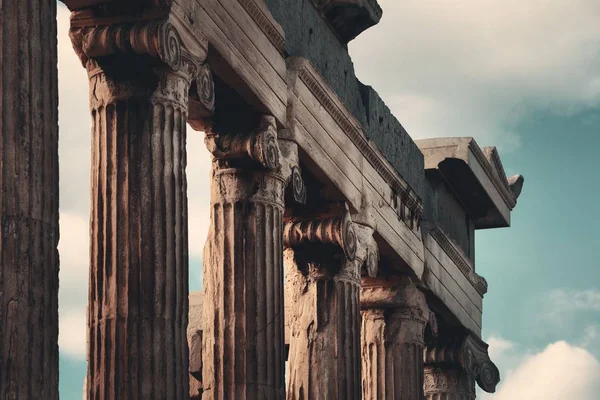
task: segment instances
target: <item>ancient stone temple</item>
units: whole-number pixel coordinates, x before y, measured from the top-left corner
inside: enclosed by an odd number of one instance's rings
[[[481,337],[483,298],[489,287],[475,268],[475,230],[507,227],[524,181],[521,176],[507,178],[495,147],[480,148],[473,138],[444,138],[413,141],[373,88],[361,83],[355,75],[346,44],[382,19],[383,12],[376,0],[62,0],[72,12],[70,34],[74,48],[89,76],[92,156],[88,325],[88,368],[84,397],[90,399],[475,399],[476,387],[492,393],[501,378]],[[58,399],[58,152],[55,0],[4,0],[0,2],[0,94],[0,173],[2,230],[0,240],[0,397]],[[210,227],[203,261],[204,293],[188,294],[188,233],[186,137],[203,134],[212,159]]]

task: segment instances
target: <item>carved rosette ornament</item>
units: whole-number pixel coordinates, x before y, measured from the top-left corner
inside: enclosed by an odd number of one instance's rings
[[[307,199],[307,190],[303,179],[299,161],[298,146],[294,141],[281,139],[279,141],[279,146],[281,154],[281,173],[286,178],[288,191],[291,195],[291,198],[297,203],[304,205]]]
[[[207,50],[206,40],[193,44],[199,51],[192,55],[182,41],[180,31],[183,27],[169,20],[108,23],[106,18],[90,26],[83,26],[81,21],[72,20],[71,37],[76,51],[87,70],[90,82],[90,104],[92,119],[92,179],[90,273],[88,328],[88,355],[87,398],[189,399],[188,352],[186,333],[188,309],[188,267],[186,153],[186,126],[191,85],[200,71],[207,71],[203,64]]]
[[[374,400],[391,398],[398,399],[423,399],[423,352],[425,327],[430,319],[430,312],[427,306],[424,295],[408,278],[374,279],[365,277],[362,284],[361,300],[362,327],[361,332],[363,399]]]
[[[468,400],[475,399],[475,380],[483,390],[489,393],[494,393],[496,387],[500,380],[499,370],[489,358],[488,345],[480,339],[472,334],[468,334],[461,339],[455,340],[446,338],[445,342],[429,345],[425,349],[423,354],[426,367],[426,381],[424,389],[428,399],[446,398],[451,399],[455,398]],[[444,341],[443,336],[438,339]],[[443,395],[447,397],[433,397]]]

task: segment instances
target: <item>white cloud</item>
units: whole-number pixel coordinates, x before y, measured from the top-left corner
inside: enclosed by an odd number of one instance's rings
[[[503,379],[495,394],[481,394],[480,399],[507,400],[562,400],[566,399],[589,400],[596,400],[600,391],[600,362],[590,353],[582,348],[573,346],[563,341],[560,341],[549,345],[539,353],[526,356],[512,368],[502,371]]]
[[[566,6],[563,0],[504,0],[468,0],[457,2],[442,0],[379,0],[385,13],[380,24],[359,36],[350,46],[359,78],[379,91],[392,110],[413,137],[446,136],[474,136],[487,144],[494,142],[507,148],[519,145],[519,137],[511,132],[516,123],[531,110],[548,108],[554,112],[571,113],[597,103],[600,98],[600,57],[597,50],[600,46],[600,3],[594,0],[573,0]]]
[[[86,314],[87,294],[89,270],[88,271],[89,237],[88,220],[79,215],[66,212],[62,212],[60,218],[60,237],[59,248],[61,264],[60,273],[59,312],[60,317],[59,324],[59,344],[61,353],[80,359],[85,359],[86,353]]]
[[[86,342],[87,338],[86,327],[86,317],[85,306],[82,310],[72,311],[61,314],[59,325],[59,346],[61,354],[66,354],[76,359],[85,360],[86,356]]]
[[[204,133],[194,131],[188,127],[188,138],[187,142],[188,160],[187,172],[188,182],[188,203],[189,249],[190,258],[201,260],[204,246],[208,232],[210,217],[210,187],[209,183],[211,163],[211,157],[204,143]]]
[[[496,336],[491,336],[487,342],[489,346],[488,352],[491,359],[496,360],[508,351],[514,348],[514,343]]]
[[[89,106],[89,91],[87,74],[81,63],[75,54],[68,36],[70,15],[65,6],[58,8],[59,82],[59,127],[60,197],[61,209],[87,216],[89,211],[90,187],[91,121]]]

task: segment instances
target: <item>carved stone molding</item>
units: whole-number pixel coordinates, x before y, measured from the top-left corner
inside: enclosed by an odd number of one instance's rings
[[[457,266],[464,275],[471,281],[473,281],[474,268],[470,259],[452,242],[441,228],[437,227],[432,230],[429,233],[436,241],[448,256]]]
[[[355,259],[357,250],[357,238],[354,226],[351,220],[349,212],[346,212],[343,216],[331,218],[304,221],[288,222],[284,228],[284,240],[285,246],[293,248],[301,247],[311,243],[332,244],[342,249],[347,260],[352,261]]]
[[[351,140],[365,158],[390,186],[394,195],[390,202],[396,209],[399,219],[403,221],[412,229],[418,228],[423,210],[423,202],[408,184],[385,159],[380,150],[368,140],[360,123],[344,108],[343,104],[329,88],[327,84],[320,74],[309,61],[301,58],[290,58],[288,62],[288,69],[297,75],[341,128],[346,132]],[[291,78],[293,86],[293,78]]]
[[[470,281],[477,291],[482,297],[488,292],[488,285],[486,280],[475,272],[472,260],[452,241],[440,227],[436,227],[430,231],[429,234],[439,245],[446,254],[455,264],[465,277]]]
[[[205,143],[208,149],[216,160],[223,161],[241,159],[250,159],[256,161],[265,168],[269,170],[277,170],[280,166],[280,153],[277,140],[276,122],[273,116],[263,116],[257,129],[251,134],[217,134],[208,131],[205,139]]]
[[[469,147],[497,189],[508,206],[512,209],[516,206],[517,197],[510,188],[503,169],[497,152],[495,148],[486,148],[487,156],[484,152],[474,140],[469,141]],[[493,172],[496,170],[497,166],[500,166],[501,172],[497,174]],[[501,173],[504,176],[500,176]]]
[[[476,289],[481,296],[484,296],[488,291],[488,284],[486,279],[476,273],[474,273],[474,284]]]
[[[475,379],[481,388],[488,393],[494,393],[496,387],[500,380],[500,375],[498,369],[489,357],[487,344],[473,334],[469,334],[461,341],[451,341],[440,344],[428,345],[424,351],[424,363],[429,366],[448,365],[454,365],[458,367],[468,375]]]
[[[283,54],[285,50],[285,40],[284,33],[281,27],[277,24],[264,4],[263,0],[238,0],[239,2],[256,23],[258,26],[272,43],[279,52]]]

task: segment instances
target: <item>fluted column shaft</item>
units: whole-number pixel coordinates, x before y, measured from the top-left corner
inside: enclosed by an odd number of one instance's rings
[[[285,250],[286,284],[286,299],[289,303],[290,314],[286,316],[290,330],[289,379],[287,399],[291,400],[312,399],[360,399],[360,322],[359,305],[360,283],[360,265],[355,261],[356,239],[353,226],[349,220],[345,223],[340,223],[339,235],[341,244],[349,248],[345,253],[331,248],[319,248],[318,245],[290,243],[295,249],[289,248]],[[291,232],[304,230],[306,242],[326,240],[334,235],[324,229],[329,223],[325,221],[317,223],[313,221],[291,227]]]
[[[58,218],[58,116],[56,0],[5,0],[0,2],[0,153],[0,222],[0,399],[58,399],[58,277],[59,261],[57,247],[59,237]]]
[[[469,375],[458,366],[449,364],[450,365],[429,366],[425,366],[425,370],[424,391],[426,400],[473,400],[476,398],[475,391],[475,378]]]
[[[423,363],[424,329],[427,323],[429,314],[424,295],[408,281],[387,286],[392,282],[387,282],[363,278],[363,286],[361,294],[362,322],[361,334],[363,399],[368,400],[394,399],[407,400],[423,399],[423,384],[424,380]]]
[[[360,282],[356,279],[327,273],[327,267],[310,266],[312,270],[307,276],[300,271],[292,260],[293,254],[286,254],[286,285],[291,313],[289,317],[291,334],[289,358],[290,372],[287,398],[291,400],[310,399],[360,399],[360,343],[359,336],[360,326],[359,303]],[[285,253],[294,253],[289,248]]]
[[[186,139],[187,97],[190,77],[167,69],[150,69],[126,70],[126,64],[118,66],[125,71],[115,76],[90,60],[89,66],[92,119],[92,178],[90,274],[88,325],[88,399],[183,399],[188,397],[188,350],[186,336],[188,301],[188,266],[186,164]]]
[[[222,145],[218,137],[209,148],[217,159],[245,157],[242,150],[248,149],[242,142],[253,143],[255,152],[246,156],[259,158],[265,166],[253,165],[243,168],[233,167],[226,162],[214,161],[211,188],[211,224],[204,257],[205,316],[203,337],[204,343],[202,380],[203,384],[203,399],[282,399],[284,395],[283,269],[282,260],[283,239],[282,235],[285,180],[277,170],[279,162],[273,118],[266,118],[265,131],[248,136],[223,139],[228,144]]]

